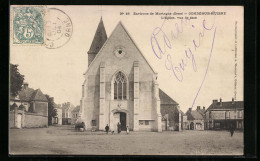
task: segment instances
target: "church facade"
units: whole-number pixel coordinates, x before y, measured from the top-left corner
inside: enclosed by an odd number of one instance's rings
[[[159,94],[158,74],[153,69],[142,54],[121,22],[120,21],[108,39],[103,22],[101,18],[92,43],[88,53],[88,69],[84,74],[85,80],[82,86],[82,94],[80,110],[80,117],[85,123],[87,129],[104,130],[107,123],[110,127],[110,130],[115,130],[116,132],[117,124],[120,122],[123,131],[128,126],[130,130],[137,131],[162,131],[162,127],[161,104]]]

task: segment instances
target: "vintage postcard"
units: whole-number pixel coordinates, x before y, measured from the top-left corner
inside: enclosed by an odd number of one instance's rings
[[[244,100],[243,96],[244,44],[244,6],[104,6],[98,5],[86,6],[12,5],[10,9],[10,90],[9,113],[9,155],[157,155],[235,155],[240,156],[244,154]]]

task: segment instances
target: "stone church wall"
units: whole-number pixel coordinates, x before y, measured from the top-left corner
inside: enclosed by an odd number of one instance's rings
[[[85,114],[84,114],[87,119],[87,121],[85,121],[86,126],[88,129],[95,125],[97,129],[99,124],[98,120],[99,116],[99,95],[100,91],[99,86],[99,79],[98,75],[89,75],[88,78],[88,89],[87,98],[84,100],[87,108],[83,109],[85,110]],[[91,121],[94,120],[96,121]]]
[[[134,119],[134,62],[138,62],[139,70],[139,105],[138,120],[150,120],[151,124],[143,128],[148,128],[150,131],[154,129],[154,123],[156,119],[154,100],[153,83],[153,76],[154,72],[128,35],[121,25],[119,24],[113,32],[102,48],[99,53],[95,58],[85,75],[87,80],[85,83],[86,89],[85,93],[87,98],[83,98],[85,123],[87,128],[91,128],[91,121],[96,120],[97,129],[103,130],[103,127],[99,128],[100,90],[100,67],[102,63],[104,64],[105,88],[105,104],[103,121],[102,125],[111,124],[110,119],[111,111],[117,108],[118,104],[113,104],[113,102],[117,102],[111,96],[111,82],[113,78],[113,75],[120,71],[124,73],[127,77],[128,81],[128,93],[127,104],[124,108],[128,111],[129,120],[128,121],[130,130],[133,129]],[[119,47],[125,51],[125,55],[121,58],[116,56],[114,52]]]

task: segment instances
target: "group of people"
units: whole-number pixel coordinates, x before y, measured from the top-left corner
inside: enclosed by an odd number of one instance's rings
[[[121,124],[119,121],[117,125],[117,130],[118,134],[120,134],[122,129],[121,128]],[[109,130],[109,128],[108,123],[105,128],[106,134],[108,134]],[[129,134],[129,129],[127,125],[126,128],[126,133]],[[114,134],[114,131],[111,131],[112,134]]]

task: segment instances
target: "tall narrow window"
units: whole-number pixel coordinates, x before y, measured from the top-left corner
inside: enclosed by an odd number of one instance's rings
[[[118,91],[117,93],[118,86],[117,88],[117,82],[115,80],[114,85],[114,99],[117,99],[117,95]]]
[[[230,118],[230,112],[228,111],[225,112],[226,118]]]
[[[238,112],[238,118],[242,118],[242,111],[238,111],[237,114]]]
[[[115,77],[114,84],[114,99],[119,100],[127,99],[126,98],[127,83],[126,78],[122,72],[118,72]]]
[[[123,93],[123,99],[126,99],[126,89],[127,91],[126,87],[127,85],[125,81],[123,84],[123,89],[122,87]]]

